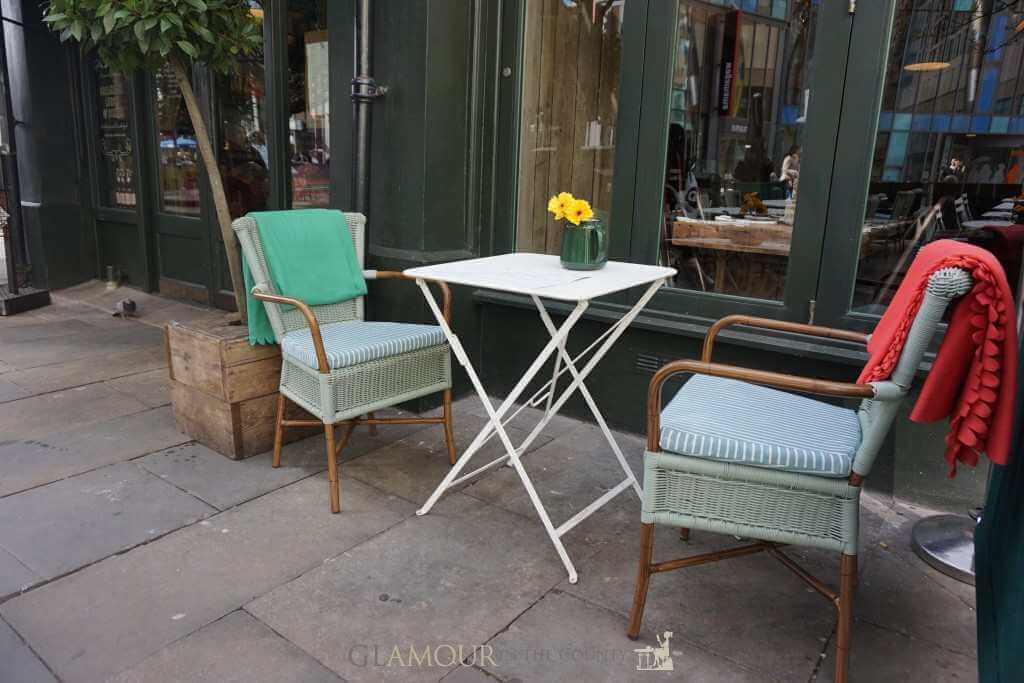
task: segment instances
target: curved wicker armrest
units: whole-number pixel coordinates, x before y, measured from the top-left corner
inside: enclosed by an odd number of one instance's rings
[[[363,273],[366,280],[381,279],[390,279],[405,280],[415,282],[417,279],[399,271],[365,270]],[[451,315],[452,297],[450,288],[447,283],[436,281],[431,281],[430,283],[438,286],[442,293],[442,311],[445,321],[450,324],[451,322]]]
[[[326,374],[330,373],[330,367],[327,359],[317,318],[311,308],[301,300],[295,298],[265,293],[255,286],[252,291],[253,298],[261,301],[294,306],[302,313],[309,325],[318,363],[318,372]]]
[[[703,362],[710,363],[715,338],[720,331],[729,326],[740,325],[797,333],[818,337],[836,339],[866,344],[869,336],[863,333],[839,329],[743,315],[729,315],[718,320],[709,328],[704,341],[701,358]]]
[[[647,404],[647,424],[648,450],[657,451],[660,437],[661,396],[663,384],[674,375],[681,373],[701,374],[736,379],[758,384],[821,395],[852,398],[874,398],[875,390],[872,385],[838,382],[818,379],[693,360],[678,360],[666,364],[656,372],[649,385]]]

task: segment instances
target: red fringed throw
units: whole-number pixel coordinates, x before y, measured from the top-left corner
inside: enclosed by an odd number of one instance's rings
[[[921,249],[888,307],[872,334],[868,345],[869,359],[857,382],[865,383],[887,379],[895,368],[912,323],[921,305],[930,275],[940,268],[959,267],[968,270],[974,278],[974,286],[955,306],[947,331],[910,418],[917,422],[931,422],[950,417],[950,431],[946,438],[945,457],[950,466],[950,476],[955,476],[957,460],[975,467],[979,453],[985,453],[996,464],[1006,464],[1009,457],[1017,373],[1016,358],[1017,342],[1015,309],[1012,294],[1001,265],[991,253],[978,247],[950,240],[938,240]]]

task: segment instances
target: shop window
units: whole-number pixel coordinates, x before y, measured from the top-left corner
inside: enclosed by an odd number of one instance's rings
[[[135,148],[131,123],[130,80],[124,75],[112,72],[98,62],[95,67],[98,130],[97,135],[99,156],[97,177],[99,206],[111,208],[135,209],[137,205],[137,187],[135,175]]]
[[[329,205],[330,165],[330,133],[327,13],[325,0],[289,0],[287,4],[288,104],[289,120],[288,143],[292,201],[293,208],[324,207]]]
[[[196,217],[200,215],[199,156],[195,134],[173,70],[170,66],[164,66],[153,75],[153,102],[156,124],[158,155],[158,198],[162,213]]]
[[[674,284],[679,288],[781,301],[789,265],[795,213],[799,195],[800,148],[807,119],[817,8],[807,1],[787,5],[783,21],[692,0],[678,0],[675,65],[672,74],[672,107],[669,125],[661,226],[648,226],[660,233],[659,261],[680,271]],[[781,7],[764,5],[756,7],[770,16]]]
[[[218,77],[216,92],[217,104],[216,114],[219,119],[219,132],[218,161],[231,216],[235,218],[252,211],[265,210],[268,206],[270,190],[264,67],[263,52],[259,51],[244,58],[230,75]],[[255,18],[262,19],[262,13],[254,13]]]
[[[565,191],[589,200],[598,218],[610,223],[623,29],[624,0],[600,1],[527,0],[524,16],[526,23],[523,47],[523,81],[518,180],[519,189],[515,247],[520,251],[558,253],[563,224],[554,220],[545,210],[549,196]]]
[[[1007,9],[995,6],[993,11],[976,20],[966,22],[959,3],[929,3],[901,0],[897,6],[883,89],[883,108],[893,101],[892,130],[900,129],[896,121],[913,119],[909,132],[884,132],[889,114],[880,119],[863,221],[851,307],[855,313],[882,313],[919,248],[936,239],[953,238],[989,248],[1002,259],[1012,283],[1016,283],[1020,265],[1020,246],[1012,243],[1012,198],[1022,191],[1024,150],[1019,135],[1013,135],[1011,117],[995,115],[1010,113],[1013,93],[1024,91],[1024,77],[1020,69],[1021,44],[1007,44]],[[916,42],[925,47],[915,52],[907,48]],[[947,49],[965,45],[965,49]]]

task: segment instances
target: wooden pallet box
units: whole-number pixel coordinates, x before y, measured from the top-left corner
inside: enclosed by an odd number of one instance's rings
[[[240,459],[270,450],[273,444],[275,415],[281,366],[280,350],[276,345],[250,347],[246,327],[225,322],[194,324],[172,322],[166,325],[165,332],[173,411],[179,428],[197,441],[232,459]],[[289,429],[284,432],[285,441],[293,441],[317,433],[315,429]],[[312,419],[289,402],[289,413],[299,419]]]

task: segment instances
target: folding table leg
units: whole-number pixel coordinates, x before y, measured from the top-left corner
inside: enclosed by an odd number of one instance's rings
[[[418,516],[427,514],[440,497],[445,492],[474,455],[492,430],[496,432],[503,444],[509,458],[515,457],[516,450],[512,445],[501,423],[501,418],[515,402],[560,343],[564,341],[569,332],[587,308],[588,302],[580,302],[542,351],[498,409],[494,408],[458,338],[447,323],[434,297],[424,281],[417,280],[430,308],[442,329],[457,359],[465,370],[488,414],[488,422],[452,468],[424,505],[417,512]]]
[[[563,344],[559,346],[559,354],[573,378],[579,381],[579,390],[620,464],[637,496],[642,498],[642,489],[597,405],[584,382],[579,378],[579,374],[571,357]],[[539,297],[533,296],[533,299],[542,320],[549,333],[553,336],[557,331],[545,307]],[[552,385],[552,392],[548,398],[548,412],[550,412],[550,403],[554,390],[554,385]]]

